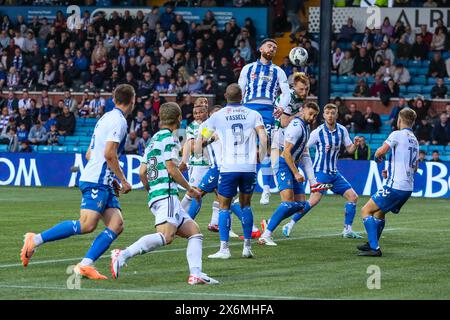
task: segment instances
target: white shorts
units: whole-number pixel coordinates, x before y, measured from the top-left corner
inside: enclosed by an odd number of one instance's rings
[[[189,169],[189,184],[194,187],[198,187],[200,184],[203,178],[206,174],[209,169],[209,166],[199,166],[192,165]]]
[[[167,198],[159,200],[152,205],[150,209],[155,217],[155,226],[163,224],[167,222],[173,224],[178,228],[188,220],[192,220],[188,214],[184,211],[180,204],[178,197],[174,196],[170,196]]]
[[[271,149],[280,149],[280,145],[281,147],[284,143],[284,130],[283,128],[279,128],[272,131],[271,144]]]

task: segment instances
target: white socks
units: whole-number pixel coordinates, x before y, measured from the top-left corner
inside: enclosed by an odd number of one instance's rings
[[[220,251],[225,252],[229,251],[229,245],[227,241],[220,241]]]
[[[200,275],[202,268],[202,248],[203,234],[195,234],[188,238],[188,244],[186,252],[187,259],[189,267],[190,273],[191,274],[198,276]]]
[[[43,244],[43,240],[41,234],[36,234],[33,239],[33,241],[36,247],[38,247]]]
[[[185,195],[182,200],[181,202],[181,206],[187,214],[188,211],[189,213],[189,209],[192,202],[192,198],[188,195]]]
[[[251,239],[244,239],[244,247],[251,248]]]
[[[252,232],[257,232],[259,230],[256,226],[256,225],[253,224],[252,228]]]
[[[130,258],[139,254],[144,254],[152,251],[161,246],[165,246],[166,242],[164,235],[161,233],[156,233],[148,235],[142,237],[126,249],[122,251],[122,254],[125,259],[126,260]]]
[[[266,193],[270,193],[270,186],[268,185],[264,185],[263,188],[263,192]]]
[[[262,237],[271,237],[272,233],[272,232],[267,229],[266,229],[262,235]]]
[[[295,221],[291,219],[288,223],[288,224],[291,228],[294,227],[294,226],[296,222]]]
[[[79,263],[83,266],[89,266],[93,265],[93,260],[89,258],[83,258],[81,262]]]
[[[214,201],[212,207],[212,214],[210,224],[213,225],[218,225],[219,215],[219,203],[218,201]]]

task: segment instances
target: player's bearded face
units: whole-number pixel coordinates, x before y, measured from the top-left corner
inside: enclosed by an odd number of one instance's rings
[[[304,83],[300,82],[299,82],[295,85],[294,89],[299,98],[304,99],[306,98],[307,94],[308,88]]]
[[[274,44],[270,42],[269,42],[262,46],[261,49],[261,54],[264,58],[268,60],[272,60],[275,55],[277,50],[277,46]]]
[[[304,112],[304,117],[305,121],[309,123],[310,124],[314,123],[315,119],[316,119],[318,114],[315,110],[310,108],[306,108]]]

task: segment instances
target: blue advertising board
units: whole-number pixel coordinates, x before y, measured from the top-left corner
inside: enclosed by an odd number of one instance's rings
[[[34,153],[0,153],[0,186],[48,186],[73,187],[77,185],[80,175],[84,168],[86,161],[83,154],[63,153],[58,154]],[[442,163],[432,162],[420,163],[415,179],[414,197],[441,198],[450,198],[450,162]],[[383,179],[380,171],[386,167],[387,163],[378,164],[372,161],[361,161],[339,160],[338,167],[340,171],[352,185],[359,195],[370,195],[377,191],[383,185]],[[140,155],[127,155],[121,157],[120,161],[128,181],[132,184],[132,188],[142,188],[139,178]],[[256,191],[262,191],[262,175],[258,169],[258,183]],[[309,194],[309,184],[305,189]],[[272,192],[278,191],[274,186]],[[78,171],[72,169],[78,167]]]

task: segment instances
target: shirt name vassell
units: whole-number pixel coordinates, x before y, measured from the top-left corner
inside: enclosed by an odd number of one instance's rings
[[[246,120],[246,115],[239,114],[237,115],[226,116],[226,120],[228,121],[237,120]]]

